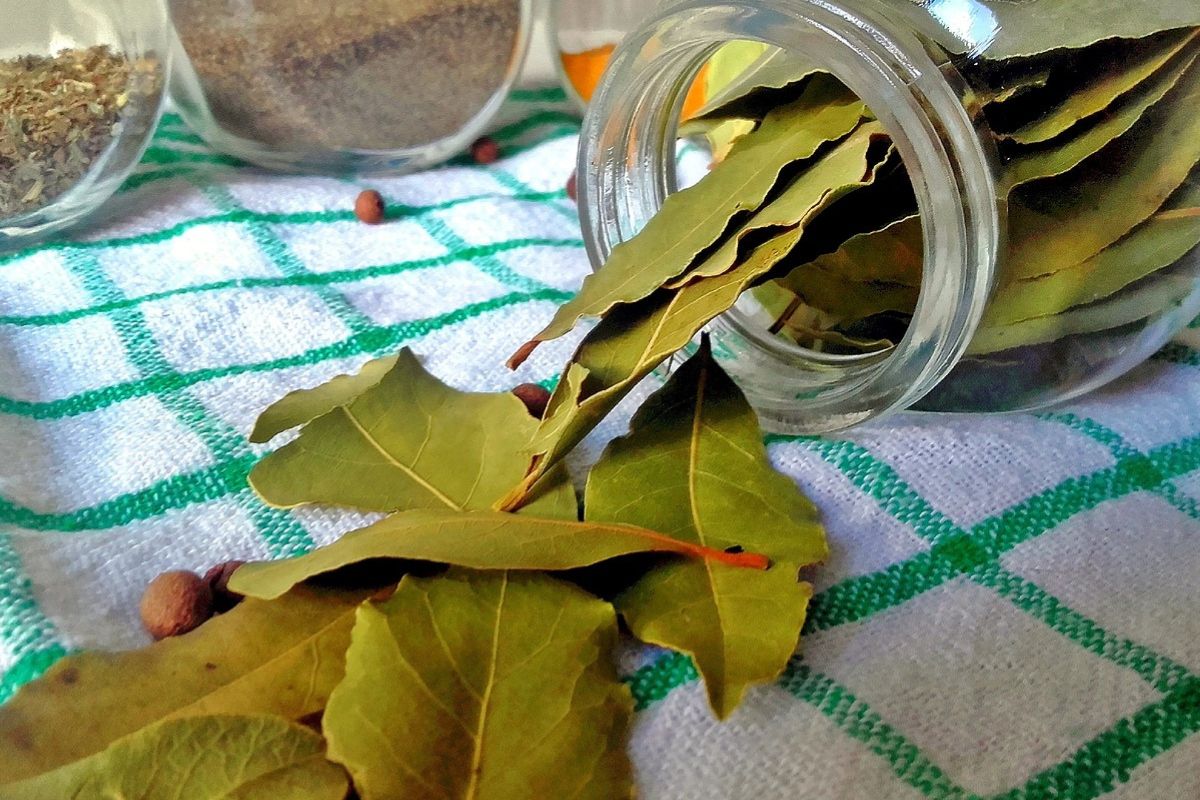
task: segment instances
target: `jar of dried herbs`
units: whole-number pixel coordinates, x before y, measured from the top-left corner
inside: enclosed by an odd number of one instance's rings
[[[292,171],[353,172],[402,172],[436,163],[458,152],[479,135],[504,100],[524,58],[531,12],[530,0],[359,0],[351,4],[318,0],[168,0],[182,53],[172,83],[172,94],[187,122],[217,149],[270,168]]]
[[[96,208],[118,188],[146,147],[162,108],[170,27],[162,0],[112,0],[108,1],[46,0],[33,5],[19,0],[0,0],[0,107],[0,246],[67,226]]]
[[[1200,8],[1195,0],[1130,3],[1123,0],[842,0],[684,0],[670,4],[623,41],[594,98],[581,141],[579,186],[584,232],[596,272],[539,339],[556,337],[584,315],[604,318],[579,349],[590,392],[604,391],[621,343],[655,361],[708,325],[716,351],[774,429],[811,432],[837,429],[901,408],[959,411],[1023,410],[1070,398],[1110,381],[1147,358],[1200,314]],[[711,168],[696,185],[677,192],[676,137],[690,137],[712,150]],[[723,63],[705,106],[681,121],[686,92],[714,56]]]

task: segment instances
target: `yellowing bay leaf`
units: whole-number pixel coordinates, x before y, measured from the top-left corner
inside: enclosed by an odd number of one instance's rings
[[[382,379],[396,364],[398,356],[390,356],[366,362],[357,374],[350,375],[340,375],[314,388],[293,391],[271,405],[260,415],[250,436],[250,441],[258,443],[265,442],[282,432],[306,423],[352,401],[368,389],[378,384]]]
[[[163,800],[170,798],[205,800],[343,800],[349,785],[345,771],[325,759],[323,739],[315,732],[274,716],[209,716],[163,721],[117,741],[104,751],[20,782],[0,786],[0,797],[9,800],[65,800],[70,797],[91,800]]]
[[[495,512],[459,512],[431,509],[398,513],[364,529],[348,534],[334,543],[297,558],[244,565],[235,572],[229,584],[233,591],[254,597],[274,598],[312,577],[369,559],[388,558],[444,563],[483,570],[571,570],[632,553],[661,552],[719,561],[733,568],[763,569],[767,562],[763,555],[747,552],[732,553],[700,547],[690,540],[681,541],[652,530],[631,525],[547,519]]]
[[[1079,133],[1041,147],[1021,149],[1004,167],[1004,182],[1010,189],[1036,179],[1060,175],[1072,169],[1132,128],[1151,107],[1163,100],[1197,59],[1196,48],[1189,51],[1151,77],[1110,109],[1102,119]]]
[[[296,720],[321,709],[342,675],[342,656],[349,642],[354,610],[365,594],[298,590],[275,602],[247,601],[184,636],[162,641],[137,651],[117,653],[91,652],[63,659],[38,680],[24,686],[10,702],[0,707],[0,782],[10,782],[37,775],[99,753],[115,741],[166,719],[228,713],[267,713]]]
[[[1195,29],[1171,33],[1155,39],[1133,53],[1131,58],[1096,75],[1091,75],[1087,83],[1066,95],[1059,104],[1047,109],[1036,118],[1013,131],[1000,134],[999,139],[1028,145],[1048,141],[1064,133],[1079,122],[1105,110],[1117,99],[1153,76],[1197,37],[1198,33]]]
[[[610,605],[573,587],[539,574],[451,572],[436,579],[405,578],[394,596],[386,602],[362,606],[347,656],[347,677],[332,696],[324,720],[330,756],[348,769],[363,800],[403,800],[577,798],[581,800],[617,800],[633,797],[631,771],[624,748],[633,702],[616,673],[611,654],[617,638],[616,617]]]
[[[488,394],[461,392],[445,385],[423,368],[413,353],[405,349],[378,382],[362,391],[357,397],[306,424],[297,439],[265,457],[250,474],[250,484],[266,502],[283,508],[309,503],[326,503],[378,511],[435,508],[457,510],[487,508],[520,478],[528,462],[527,446],[538,425],[520,400],[508,393]],[[577,504],[573,488],[562,474],[530,508],[545,516],[577,518]]]
[[[553,320],[510,360],[510,367],[521,363],[540,342],[557,338],[569,332],[583,316],[602,316],[618,304],[638,301],[687,270],[697,255],[720,240],[731,220],[738,214],[759,208],[787,166],[808,159],[826,142],[837,140],[854,130],[867,112],[865,106],[832,78],[816,75],[798,101],[770,112],[756,131],[739,139],[729,156],[696,185],[667,197],[662,208],[637,236],[615,247],[606,264],[586,278],[578,294],[559,309]]]
[[[1200,177],[1191,179],[1168,203],[1163,210],[1123,239],[1085,262],[1052,274],[1000,286],[987,308],[981,326],[988,328],[1059,313],[1075,306],[1088,304],[1113,294],[1130,284],[1178,262],[1200,242]]]
[[[756,415],[738,388],[712,359],[706,343],[633,417],[630,434],[611,443],[589,475],[585,507],[588,517],[655,526],[677,538],[713,548],[750,547],[771,557],[771,569],[753,573],[700,562],[667,564],[648,573],[615,601],[618,609],[638,639],[691,653],[705,679],[711,706],[721,719],[733,712],[748,687],[776,679],[796,649],[812,587],[798,579],[798,568],[826,559],[829,551],[816,509],[791,480],[774,470],[768,460]]]
[[[1017,189],[1010,198],[1009,249],[1001,268],[1001,280],[1007,282],[1049,274],[1087,260],[1115,242],[1162,207],[1200,160],[1200,115],[1194,112],[1200,96],[1200,69],[1194,64],[1162,102],[1154,106],[1135,127],[1067,174],[1030,183]]]
[[[798,244],[805,227],[799,224],[755,248],[739,265],[719,275],[698,278],[675,291],[662,290],[639,302],[615,307],[584,337],[552,398],[533,443],[533,464],[523,480],[496,506],[509,511],[525,506],[540,482],[585,435],[652,369],[687,344],[704,325],[733,306],[742,292],[769,272]],[[865,125],[818,160],[804,176],[826,199],[814,212],[835,201],[847,187],[868,185],[874,178],[875,163],[870,156],[880,134],[871,127]]]

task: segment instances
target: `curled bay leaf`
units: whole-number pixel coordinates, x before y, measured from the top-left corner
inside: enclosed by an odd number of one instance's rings
[[[260,415],[250,436],[250,441],[258,443],[266,442],[285,431],[306,423],[352,401],[368,389],[378,384],[382,379],[397,363],[398,355],[368,361],[356,374],[340,375],[316,387],[293,391],[271,405]]]
[[[1009,229],[1011,233],[1008,254],[1002,265],[1001,281],[1013,281],[1049,274],[1080,263],[1102,251],[1158,211],[1184,181],[1200,159],[1200,117],[1194,110],[1200,95],[1200,69],[1194,64],[1162,101],[1153,107],[1130,131],[1065,175],[1032,182],[1017,189],[1010,199]]]
[[[611,311],[584,337],[553,396],[532,445],[534,456],[525,478],[496,505],[503,510],[521,509],[536,493],[538,484],[562,459],[643,378],[662,361],[688,344],[704,325],[733,306],[742,292],[769,272],[797,245],[805,227],[801,224],[781,232],[752,251],[741,263],[724,273],[710,277],[700,277],[673,291],[661,290],[638,303],[622,304]],[[877,129],[869,123],[829,151],[804,174],[810,185],[825,199],[812,216],[837,199],[845,188],[870,184],[879,161],[871,159],[874,147],[881,139]]]
[[[266,713],[295,720],[322,709],[333,688],[342,678],[342,656],[349,643],[354,609],[367,593],[345,593],[301,588],[272,603],[250,599],[185,636],[164,640],[141,650],[118,653],[91,652],[63,659],[39,679],[23,687],[10,702],[0,707],[0,782],[10,782],[41,774],[99,753],[116,741],[168,719],[231,713]]]
[[[520,400],[508,393],[489,394],[462,392],[447,386],[425,370],[412,352],[405,348],[373,386],[362,374],[327,391],[326,396],[360,390],[357,396],[309,422],[294,441],[267,456],[251,471],[250,484],[267,503],[284,508],[309,503],[325,503],[378,511],[435,508],[457,510],[487,508],[521,477],[528,462],[527,446],[538,425]],[[576,494],[563,472],[530,507],[540,515],[574,519],[578,516]],[[384,370],[387,362],[373,362],[372,371]]]
[[[450,797],[490,800],[573,797],[582,800],[616,800],[633,797],[632,776],[624,746],[633,706],[628,689],[619,681],[611,655],[618,634],[612,606],[570,585],[537,574],[451,572],[437,579],[404,578],[391,600],[361,607],[347,658],[346,678],[331,698],[324,722],[331,757],[349,770],[362,800],[443,800]]]
[[[229,584],[233,591],[253,597],[274,598],[312,577],[371,559],[389,558],[442,563],[483,570],[571,570],[632,553],[659,552],[718,561],[733,568],[764,569],[768,563],[765,557],[753,552],[726,553],[637,526],[599,522],[546,519],[495,512],[459,512],[429,509],[398,513],[306,555],[290,559],[244,565],[235,572]]]
[[[345,771],[324,758],[324,743],[319,734],[275,716],[205,716],[162,721],[114,742],[106,750],[18,782],[0,785],[0,797],[16,800],[64,800],[68,798],[119,798],[123,800],[161,800],[166,797],[199,800],[343,800],[349,786]]]
[[[717,563],[673,563],[654,569],[616,599],[617,608],[639,640],[691,653],[704,679],[712,708],[721,719],[732,713],[748,687],[776,679],[795,652],[812,587],[798,580],[798,568],[824,560],[829,552],[816,509],[791,480],[773,469],[768,459],[756,415],[738,388],[712,359],[706,342],[634,416],[629,434],[612,442],[589,475],[585,508],[589,516],[657,527],[676,537],[715,549],[742,546],[768,554],[773,564],[766,572],[738,571]]]
[[[566,335],[584,316],[602,316],[616,306],[641,300],[669,281],[685,272],[699,253],[718,242],[734,217],[758,208],[778,182],[781,172],[790,165],[807,160],[826,142],[839,139],[855,129],[866,113],[866,107],[833,79],[815,76],[799,100],[771,112],[756,131],[739,139],[732,152],[698,184],[668,197],[661,211],[652,218],[640,234],[615,248],[604,266],[586,278],[578,294],[560,308],[551,322],[510,359],[510,367],[522,363],[539,343]]]

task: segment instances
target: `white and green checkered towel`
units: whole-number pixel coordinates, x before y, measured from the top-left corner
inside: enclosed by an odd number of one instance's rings
[[[588,270],[574,209],[562,190],[573,164],[577,126],[557,91],[516,93],[518,120],[497,132],[507,156],[494,166],[454,165],[424,174],[372,181],[393,209],[388,225],[365,227],[349,211],[360,185],[348,181],[266,175],[209,152],[174,116],[166,119],[137,174],[108,207],[107,219],[72,238],[0,257],[0,701],[68,651],[143,645],[135,604],[146,581],[167,568],[202,569],[226,559],[291,555],[329,541],[361,520],[329,511],[282,512],[264,508],[246,490],[246,473],[262,451],[244,440],[259,410],[277,397],[409,344],[440,376],[461,387],[499,390],[522,380],[553,381],[571,342],[546,346],[514,377],[501,362],[577,286]],[[712,720],[688,659],[661,651],[633,650],[623,658],[640,710],[632,744],[642,796],[654,800],[905,800],[979,797],[1150,800],[1197,800],[1200,791],[1200,353],[1178,343],[1115,386],[1053,414],[961,418],[908,415],[825,440],[770,437],[772,458],[819,503],[834,551],[820,577],[802,652],[778,685],[755,691],[727,724]],[[620,415],[589,441],[591,454],[628,419]]]

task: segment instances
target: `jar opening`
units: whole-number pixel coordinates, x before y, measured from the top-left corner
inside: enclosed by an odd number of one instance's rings
[[[717,356],[742,387],[770,430],[812,433],[843,428],[913,403],[935,386],[964,352],[992,285],[999,243],[1000,215],[989,157],[962,102],[958,77],[948,65],[938,65],[923,42],[892,20],[868,18],[831,3],[803,0],[786,3],[752,0],[716,4],[686,0],[671,5],[620,47],[587,115],[580,152],[584,224],[593,265],[602,265],[614,245],[638,232],[681,182],[674,155],[682,108],[695,77],[723,45],[738,40],[763,44],[769,57],[794,57],[836,77],[869,107],[889,136],[900,178],[894,174],[872,191],[910,192],[920,253],[919,285],[910,319],[874,319],[876,332],[891,323],[891,337],[870,348],[820,345],[798,324],[799,338],[789,342],[778,334],[781,299],[762,286],[743,294],[736,307],[709,325]],[[844,217],[846,226],[871,224],[861,197],[829,210]]]

